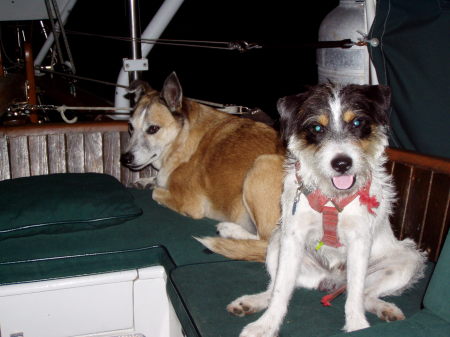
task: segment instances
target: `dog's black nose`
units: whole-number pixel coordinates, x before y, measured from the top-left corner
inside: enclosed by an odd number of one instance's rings
[[[124,165],[128,166],[129,165],[133,162],[134,158],[133,154],[129,152],[125,152],[127,153],[122,154],[120,158],[120,162]]]
[[[350,169],[352,165],[352,160],[350,157],[341,155],[335,158],[331,161],[331,165],[334,170],[340,173],[344,173]]]

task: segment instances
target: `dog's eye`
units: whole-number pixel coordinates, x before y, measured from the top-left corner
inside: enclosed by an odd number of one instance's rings
[[[128,123],[128,131],[130,135],[133,133],[134,129],[131,123]]]
[[[351,123],[353,128],[357,128],[361,126],[363,124],[363,120],[360,118],[355,118]]]
[[[146,133],[149,134],[154,134],[159,131],[160,127],[156,125],[151,125],[147,128]]]
[[[310,126],[310,129],[312,133],[316,134],[323,133],[324,131],[324,127],[322,125],[318,124],[314,124]]]

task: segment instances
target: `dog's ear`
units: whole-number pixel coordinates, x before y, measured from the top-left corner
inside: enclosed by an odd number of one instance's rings
[[[128,91],[129,95],[134,95],[134,102],[138,102],[141,97],[147,92],[152,90],[152,89],[148,83],[144,81],[140,80],[134,80],[130,85],[127,91]]]
[[[383,125],[389,124],[389,119],[388,110],[390,106],[391,100],[391,91],[389,87],[381,85],[362,85],[362,91],[365,96],[369,101],[373,108],[371,109],[373,116],[377,121]]]
[[[175,72],[172,72],[166,79],[164,83],[163,87],[161,91],[161,97],[163,98],[171,112],[176,112],[180,110],[182,106],[183,94],[181,85]]]
[[[343,101],[348,102],[358,108],[361,107],[373,117],[376,122],[382,125],[388,125],[389,121],[388,110],[390,106],[391,96],[391,92],[389,87],[381,85],[367,85],[349,84],[342,89],[341,94],[343,97]]]
[[[281,98],[277,102],[277,109],[279,113],[280,117],[280,130],[283,138],[286,142],[290,136],[294,131],[297,125],[296,121],[300,120],[301,111],[301,107],[305,101],[309,96],[309,92],[304,92],[306,93],[302,93]]]
[[[390,107],[391,99],[391,91],[389,87],[388,86],[380,85],[369,85],[371,86],[366,86],[365,90],[366,96],[370,99],[376,104],[383,110],[386,111]]]

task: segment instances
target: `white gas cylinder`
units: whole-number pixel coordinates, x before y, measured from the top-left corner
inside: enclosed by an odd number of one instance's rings
[[[322,83],[330,81],[336,83],[348,83],[365,84],[369,83],[369,55],[365,46],[354,46],[348,49],[336,48],[323,48],[317,50],[318,82]],[[367,33],[365,1],[349,0],[340,0],[339,5],[328,14],[321,23],[319,30],[319,41],[338,41],[346,39],[350,39],[355,42],[363,37],[359,32]]]

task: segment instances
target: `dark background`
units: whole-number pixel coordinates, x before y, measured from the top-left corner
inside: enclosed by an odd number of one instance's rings
[[[305,44],[316,42],[320,24],[326,15],[338,5],[339,0],[305,1],[280,0],[269,2],[250,0],[186,0],[162,36],[167,39],[184,39],[222,41],[228,42],[239,40],[261,44],[266,48],[244,52],[155,45],[149,56],[150,71],[143,73],[143,79],[159,90],[168,74],[175,70],[181,81],[186,96],[221,103],[261,108],[276,120],[278,116],[275,106],[278,98],[302,91],[306,85],[317,83],[316,49],[300,47]],[[379,17],[375,37],[383,36],[383,49],[374,47],[371,54],[381,53],[377,68],[382,70],[385,62],[389,68],[381,82],[390,85],[393,91],[392,129],[395,136],[391,140],[394,146],[448,157],[448,150],[441,150],[448,143],[448,123],[441,123],[449,116],[446,102],[448,87],[448,49],[446,43],[449,13],[437,2],[399,0],[379,1],[377,13]],[[131,47],[129,42],[68,34],[78,75],[115,83],[122,65],[122,59],[131,56]],[[130,37],[128,0],[78,0],[66,25],[66,30],[123,37]],[[20,22],[0,22],[0,43],[7,70],[25,73],[17,60],[24,53],[17,49],[16,26],[22,25],[33,43],[36,54],[43,42],[38,23]],[[143,31],[161,4],[162,0],[138,0],[141,25]],[[78,81],[89,92],[107,99],[111,104],[114,100],[114,87]],[[76,97],[77,102],[69,102],[65,98],[46,104],[93,105]],[[51,81],[58,90],[65,85]],[[4,94],[0,89],[0,111]],[[4,87],[9,88],[15,87],[7,83]]]
[[[143,73],[143,78],[155,88],[160,89],[166,76],[172,71],[176,71],[181,82],[186,96],[227,104],[235,104],[261,108],[271,115],[276,116],[275,105],[278,98],[301,91],[305,84],[317,83],[317,69],[315,61],[315,49],[298,47],[302,44],[317,41],[320,22],[338,4],[338,0],[309,1],[280,1],[229,0],[225,1],[209,0],[186,0],[161,37],[169,39],[184,39],[226,41],[244,40],[263,44],[266,48],[244,52],[155,45],[149,56],[149,71]],[[122,58],[131,56],[131,43],[83,36],[68,35],[78,74],[115,83],[122,64]],[[79,0],[72,11],[65,29],[106,35],[130,36],[129,28],[128,1],[110,0]],[[163,1],[139,0],[139,7],[142,32]],[[110,100],[114,100],[114,88],[88,83],[82,83],[94,92],[99,93]]]

